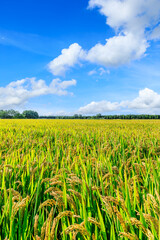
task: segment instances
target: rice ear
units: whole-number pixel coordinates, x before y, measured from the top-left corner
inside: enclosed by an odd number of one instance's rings
[[[138,239],[137,235],[134,234],[134,235],[128,232],[120,232],[119,235],[121,237],[125,237],[129,240],[139,240],[139,237]]]
[[[38,234],[38,222],[39,216],[37,215],[35,216],[34,227],[34,236],[37,236]]]

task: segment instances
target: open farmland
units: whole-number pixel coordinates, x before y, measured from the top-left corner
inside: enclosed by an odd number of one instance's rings
[[[113,240],[126,239],[138,240],[153,239],[160,239],[160,149],[160,120],[137,120],[125,121],[115,120],[110,121],[102,120],[0,120],[0,239],[23,240],[29,239],[54,240],[66,239],[104,240],[109,239]]]

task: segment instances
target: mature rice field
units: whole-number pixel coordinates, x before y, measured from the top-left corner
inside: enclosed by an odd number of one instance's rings
[[[29,239],[46,240],[66,240],[73,239],[98,240],[109,239],[114,240],[125,239],[140,240],[151,239],[160,240],[160,120],[136,120],[127,121],[113,120],[109,121],[103,120],[0,120],[0,239],[23,240]]]

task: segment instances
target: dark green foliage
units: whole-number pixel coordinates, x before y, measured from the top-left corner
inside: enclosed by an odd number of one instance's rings
[[[22,113],[22,114],[17,111],[16,111],[12,109],[10,110],[0,110],[0,119],[25,119],[23,118],[30,119],[35,119],[39,118],[39,116],[37,112],[31,110],[27,110]]]
[[[30,110],[24,110],[22,114],[12,109],[10,110],[0,110],[0,119],[21,119],[25,118],[26,119],[130,119],[160,119],[160,115],[156,115],[140,114],[141,115],[137,114],[119,115],[101,115],[100,113],[96,115],[92,116],[84,116],[80,114],[75,114],[72,116],[39,116],[39,115],[36,111]]]
[[[24,118],[31,119],[38,119],[39,117],[38,113],[35,111],[30,110],[26,110],[22,113],[24,117]]]

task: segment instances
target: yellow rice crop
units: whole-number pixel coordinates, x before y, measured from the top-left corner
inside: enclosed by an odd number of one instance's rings
[[[0,120],[0,240],[26,240],[31,239],[52,240],[87,239],[105,240],[136,239],[145,240],[149,239],[160,240],[160,120],[155,120]]]

